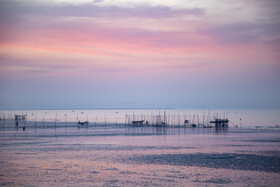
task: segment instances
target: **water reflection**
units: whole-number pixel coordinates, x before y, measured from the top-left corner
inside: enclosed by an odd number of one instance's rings
[[[36,126],[34,123],[19,122],[15,124],[12,120],[7,120],[0,125],[0,131],[9,131],[20,132],[24,131],[32,136],[44,134],[50,130],[52,130],[54,137],[58,136],[73,135],[75,136],[85,134],[94,136],[95,135],[100,135],[102,134],[107,136],[137,135],[139,136],[144,135],[179,135],[190,134],[194,135],[199,134],[210,134],[223,135],[229,133],[229,128],[225,128],[221,127],[217,128],[199,128],[177,127],[172,127],[168,126],[164,127],[146,126],[139,126],[135,127],[122,124],[91,124],[82,126],[75,123],[67,123],[67,125],[64,123],[42,122],[36,122]],[[77,131],[73,134],[74,130]]]
[[[217,135],[220,134],[227,134],[228,132],[228,128],[219,127],[215,127],[215,132]]]
[[[279,132],[252,129],[218,128],[194,128],[172,127],[134,127],[117,124],[90,124],[86,127],[79,127],[73,123],[64,123],[45,122],[27,123],[26,130],[22,131],[20,121],[17,129],[14,122],[5,121],[0,127],[1,136],[0,141],[0,185],[8,184],[12,186],[52,186],[127,186],[196,186],[200,184],[207,186],[223,184],[234,186],[276,186],[280,183],[279,178],[279,168],[280,164],[279,153]]]

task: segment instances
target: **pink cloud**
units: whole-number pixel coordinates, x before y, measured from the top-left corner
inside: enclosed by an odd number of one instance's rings
[[[128,17],[127,13],[120,15],[119,8],[114,9],[118,14],[118,19],[103,15],[100,21],[93,20],[73,19],[69,14],[78,7],[66,7],[66,11],[51,10],[47,8],[47,12],[54,11],[54,15],[63,17],[44,16],[39,11],[41,7],[37,10],[31,11],[23,9],[19,13],[23,22],[18,25],[5,23],[1,28],[1,53],[6,57],[0,61],[1,66],[9,67],[20,67],[23,72],[39,75],[55,75],[64,76],[79,72],[84,75],[93,76],[88,72],[93,72],[100,77],[114,74],[150,74],[157,72],[200,70],[217,70],[222,68],[247,64],[272,62],[276,62],[279,57],[275,45],[271,46],[269,42],[262,42],[262,40],[271,34],[277,36],[277,24],[272,30],[262,28],[261,24],[252,25],[237,24],[212,26],[212,24],[201,20],[196,21],[186,21],[178,18],[182,15],[187,14],[200,17],[205,11],[191,10],[178,11],[171,9],[159,8],[157,13],[153,13],[150,7],[137,7],[136,13],[131,13],[135,18],[144,19],[154,19],[168,17],[177,18],[176,22],[168,25],[171,29],[155,30],[146,28],[131,26],[129,21],[113,22]],[[141,16],[142,12],[151,12],[149,16]],[[88,8],[85,8],[85,14],[91,14]],[[163,15],[164,10],[168,10],[167,15]],[[22,16],[29,12],[30,16]],[[42,16],[36,19],[35,15]],[[29,69],[25,67],[37,67]],[[83,13],[79,14],[83,17]]]

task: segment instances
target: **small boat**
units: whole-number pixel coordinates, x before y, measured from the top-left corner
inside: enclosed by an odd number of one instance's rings
[[[143,124],[145,120],[142,120],[138,121],[133,121],[131,122],[133,126],[134,125],[143,125]]]
[[[195,124],[191,124],[191,128],[192,127],[194,128],[198,126]]]
[[[90,123],[87,121],[83,121],[85,122],[78,121],[78,125],[88,125]]]

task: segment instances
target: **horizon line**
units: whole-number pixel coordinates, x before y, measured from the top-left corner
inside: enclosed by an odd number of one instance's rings
[[[280,108],[187,108],[163,107],[137,107],[133,108],[133,107],[124,108],[120,108],[116,107],[117,108],[111,107],[107,107],[109,108],[45,108],[47,109],[39,108],[21,109],[0,109],[0,111],[11,110],[163,110],[161,109],[170,110],[280,110]]]

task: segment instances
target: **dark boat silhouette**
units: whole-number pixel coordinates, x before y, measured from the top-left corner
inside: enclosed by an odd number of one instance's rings
[[[134,125],[143,125],[143,124],[145,120],[141,120],[139,121],[132,121],[131,124]]]
[[[85,122],[78,121],[78,125],[88,125],[90,123],[87,121],[83,121]]]

